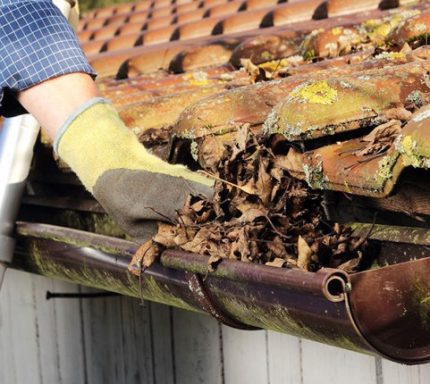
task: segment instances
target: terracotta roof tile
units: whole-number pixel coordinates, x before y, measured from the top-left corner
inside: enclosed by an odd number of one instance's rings
[[[312,19],[323,19],[327,17],[326,5],[326,1],[316,0],[308,0],[290,4],[286,4],[277,8],[273,11],[269,17],[271,18],[271,25],[284,25],[290,23]]]
[[[246,3],[246,1],[242,0],[235,0],[228,3],[217,5],[207,9],[206,14],[207,17],[215,17],[228,15],[233,14],[239,11]]]
[[[358,129],[383,120],[384,112],[404,104],[412,91],[429,92],[430,90],[423,80],[423,73],[430,69],[430,64],[423,63],[411,63],[372,71],[360,72],[355,75],[325,80],[314,80],[302,83],[291,91],[286,99],[279,103],[273,110],[266,128],[270,132],[283,134],[291,141],[312,139]]]
[[[134,12],[128,16],[128,24],[135,23],[145,24],[148,19],[150,14],[148,11],[141,11],[137,12]]]
[[[191,2],[156,0],[90,13],[80,24],[80,40],[92,63],[102,76],[98,81],[102,94],[112,99],[128,126],[145,142],[152,135],[173,134],[180,140],[193,140],[200,146],[206,134],[216,135],[227,143],[240,125],[249,124],[251,131],[274,135],[272,140],[286,143],[283,164],[294,176],[305,180],[314,188],[364,196],[368,199],[381,198],[397,192],[395,188],[406,167],[430,167],[430,142],[426,128],[430,115],[430,82],[427,75],[430,71],[430,48],[424,45],[430,32],[430,14],[426,0],[406,9],[388,10],[406,4],[410,0],[294,0],[287,2],[272,0],[202,0]],[[393,129],[395,133],[375,149],[369,141],[378,129]],[[120,81],[112,77],[116,72]]]
[[[118,27],[117,33],[118,35],[135,34],[140,34],[140,32],[142,32],[145,26],[145,24],[143,23],[135,23],[129,22],[129,23],[122,25],[119,29]]]
[[[195,21],[202,19],[207,11],[207,9],[205,8],[200,8],[193,11],[188,12],[180,13],[177,14],[175,20],[175,24],[183,24]]]
[[[202,3],[199,1],[192,1],[194,2],[183,3],[185,4],[180,4],[176,3],[176,13],[184,13],[188,12],[193,11],[201,7],[202,7]]]
[[[146,28],[147,30],[151,30],[160,28],[168,26],[175,23],[176,17],[175,15],[171,14],[162,17],[152,18],[152,17],[146,21]]]
[[[95,30],[103,27],[106,21],[106,18],[93,18],[87,22],[85,26],[85,30]]]
[[[175,25],[170,25],[165,27],[157,29],[151,30],[146,31],[142,33],[138,41],[138,45],[150,45],[162,43],[167,42],[171,39],[176,29]]]
[[[162,17],[169,16],[175,13],[175,7],[173,6],[165,6],[167,7],[163,7],[152,9],[151,12],[151,17],[152,19],[156,19]]]
[[[119,27],[116,25],[110,25],[110,24],[94,31],[92,30],[86,30],[82,32],[78,35],[82,42],[82,35],[85,33],[91,33],[89,41],[95,41],[102,40],[107,41],[111,38],[117,34]]]
[[[140,1],[136,3],[134,10],[137,11],[148,11],[151,7],[152,9],[152,2],[148,1]]]
[[[103,53],[92,58],[91,62],[99,73],[104,76],[111,74],[115,74],[122,63],[126,60],[131,60],[134,62],[133,66],[137,72],[133,71],[133,73],[140,73],[138,67],[143,64],[140,71],[152,71],[160,68],[168,68],[170,60],[182,49],[198,45],[207,44],[225,38],[220,36],[207,37],[189,40],[169,42],[156,46],[147,47],[143,46],[138,46],[131,50],[123,49],[117,52],[109,52]],[[380,11],[372,11],[364,13],[351,15],[346,20],[344,17],[293,24],[287,28],[305,32],[321,28],[329,28],[337,25],[354,24],[360,23],[369,18],[375,18],[380,17],[385,13]],[[251,37],[279,32],[281,27],[268,28],[248,31],[228,36],[242,40]],[[154,60],[154,65],[146,58],[149,56]]]

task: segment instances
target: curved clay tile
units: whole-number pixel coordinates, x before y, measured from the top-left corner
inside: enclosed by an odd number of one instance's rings
[[[220,20],[220,18],[207,18],[199,21],[186,24],[182,25],[183,26],[178,26],[171,40],[180,40],[199,37],[211,35],[215,27]]]
[[[282,5],[278,7],[271,13],[272,25],[276,26],[291,23],[309,20],[313,19],[317,19],[326,18],[327,14],[324,0],[306,0],[306,1],[289,4]]]
[[[430,35],[430,11],[428,12],[424,12],[408,19],[401,25],[396,29],[393,32],[389,39],[392,43],[398,46],[402,46],[406,42],[413,42],[413,41],[425,38]]]
[[[361,1],[353,0],[328,0],[327,3],[328,16],[331,17],[358,12],[381,8],[387,9],[388,8],[395,8],[398,4],[398,0],[359,0]]]
[[[171,0],[153,0],[153,8],[157,8],[166,7],[172,5],[173,1]]]
[[[95,31],[89,30],[84,30],[77,32],[77,34],[78,37],[80,42],[83,43],[88,41],[91,39],[94,32]]]
[[[229,16],[219,23],[214,30],[214,34],[225,34],[239,32],[251,29],[259,28],[261,22],[268,12],[267,8],[246,12],[240,12],[233,16]]]
[[[114,25],[113,26],[109,25],[106,26],[97,30],[93,32],[92,40],[107,40],[112,38],[116,35],[118,30],[118,26]]]
[[[245,3],[245,1],[243,0],[236,0],[223,4],[214,6],[208,9],[207,8],[206,15],[208,17],[214,17],[230,15],[235,13],[239,11]]]
[[[145,31],[138,40],[137,45],[149,45],[161,43],[168,42],[175,31],[177,27],[173,26],[166,26],[166,27],[153,30]]]
[[[127,23],[118,29],[118,35],[135,34],[139,34],[144,30],[146,23]]]
[[[179,4],[180,3],[176,2],[176,13],[183,13],[193,11],[201,7],[202,6],[202,2],[200,1],[194,1],[189,3]]]
[[[117,68],[117,77],[121,79],[129,78],[148,73],[154,72],[160,69],[167,69],[172,58],[176,56],[180,51],[184,49],[185,45],[160,44],[156,46],[149,47],[144,54],[138,55],[126,60],[120,56],[119,59],[113,56],[105,63],[102,58],[94,60],[91,63],[101,77],[106,74],[112,75],[112,68]]]
[[[82,16],[82,18],[88,21],[89,20],[95,17],[98,10],[99,9],[94,9],[92,10],[91,10],[87,12],[85,12]]]
[[[111,51],[134,47],[136,45],[137,45],[138,36],[134,35],[125,35],[123,36],[119,36],[111,39],[104,44],[100,52]]]
[[[116,13],[117,15],[122,14],[124,14],[132,12],[134,10],[136,3],[122,3],[124,4],[120,4],[116,5]]]
[[[128,23],[143,23],[147,21],[148,20],[150,16],[150,12],[148,11],[138,11],[140,12],[135,12],[130,15],[129,18]]]
[[[204,8],[199,8],[193,11],[179,14],[177,14],[176,19],[176,24],[183,24],[200,20],[204,17],[205,12],[206,12]]]
[[[81,47],[84,52],[87,56],[93,55],[99,53],[102,49],[106,42],[104,40],[100,40],[96,41],[92,40],[81,45]]]
[[[155,19],[158,18],[165,17],[173,14],[175,11],[176,10],[174,6],[166,6],[168,7],[163,7],[152,9],[151,14],[151,18]]]
[[[286,2],[291,3],[291,0],[290,1],[268,0],[247,0],[246,2],[245,9],[248,10],[252,10],[267,7],[273,7],[279,4],[279,3],[283,3]]]
[[[111,16],[115,14],[116,10],[116,8],[114,7],[111,7],[107,8],[99,8],[96,14],[96,18],[106,18]]]
[[[215,44],[204,45],[200,47],[194,47],[186,49],[182,51],[172,59],[169,66],[169,70],[175,73],[180,73],[210,66],[222,65],[228,62],[231,56],[233,48],[232,46],[228,46],[224,44],[220,44],[214,43]]]
[[[118,26],[118,27],[126,23],[130,14],[128,13],[122,13],[124,14],[116,15],[115,15],[111,17],[106,20],[106,25],[109,26]]]
[[[235,48],[230,59],[231,64],[238,68],[241,67],[241,59],[251,59],[254,64],[260,64],[269,61],[283,58],[297,54],[302,41],[304,34],[291,31],[287,31],[274,35],[270,34],[266,35],[262,35],[247,39]]]
[[[94,30],[99,29],[103,27],[107,19],[105,18],[95,18],[88,21],[85,27],[85,30]]]
[[[229,0],[203,0],[202,5],[202,7],[207,8],[212,7],[216,5],[228,3]]]
[[[147,20],[146,25],[146,29],[148,30],[152,30],[165,27],[171,25],[175,20],[175,15],[172,14],[167,16],[158,18],[151,18]]]
[[[400,105],[404,105],[411,92],[429,92],[429,88],[423,80],[423,75],[430,66],[427,61],[411,63],[364,72],[342,77],[338,77],[326,80],[316,80],[295,88],[288,97],[274,108],[272,115],[272,123],[267,125],[268,132],[275,132],[284,134],[288,140],[304,140],[327,136],[342,132],[356,130],[362,128],[365,123],[372,119],[376,122],[378,118],[382,120],[385,112]]]
[[[146,11],[150,10],[152,6],[152,2],[150,1],[141,1],[137,3],[136,4],[134,10],[135,11]]]

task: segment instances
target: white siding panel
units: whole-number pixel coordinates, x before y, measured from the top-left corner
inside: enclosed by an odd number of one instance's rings
[[[142,307],[139,300],[121,297],[97,299],[58,299],[45,301],[46,290],[61,292],[76,292],[80,290],[77,286],[15,271],[8,271],[3,289],[0,293],[0,383],[15,384],[209,384],[394,384],[430,384],[430,365],[410,367],[274,332],[256,331],[240,331],[220,325],[210,317],[167,307],[159,304],[147,303]]]
[[[203,315],[196,314],[185,310],[173,309],[173,330],[174,346],[175,368],[175,382],[178,384],[192,384],[196,383],[215,384],[222,383],[221,345],[220,342],[220,328],[218,324],[215,320]]]
[[[41,383],[62,383],[60,366],[59,345],[59,337],[55,307],[52,302],[47,301],[45,297],[47,291],[53,291],[54,281],[45,279],[38,276],[31,276],[32,286],[32,290],[35,312],[35,322],[37,326],[36,335],[38,342],[38,358],[40,366]]]
[[[268,354],[269,376],[271,384],[298,384],[302,383],[301,370],[301,340],[295,337],[275,332],[269,331],[268,334]]]
[[[122,357],[124,374],[123,382],[133,384],[145,383],[146,384],[154,384],[153,359],[151,333],[151,323],[149,305],[142,306],[140,300],[124,297],[120,298],[122,307],[121,318],[121,322],[115,326],[122,332],[123,353]]]
[[[151,317],[152,342],[153,348],[153,358],[154,382],[158,384],[174,384],[174,369],[172,328],[171,327],[173,319],[173,310],[168,306],[156,303],[148,303],[150,309]]]
[[[321,382],[333,384],[345,384],[346,381],[349,384],[377,384],[376,373],[375,358],[363,354],[357,353],[311,341],[302,340],[302,361],[303,383],[308,384],[321,383]]]
[[[1,351],[2,368],[0,372],[2,383],[27,383],[42,384],[41,377],[41,360],[38,346],[40,340],[34,301],[31,275],[26,273],[11,271],[7,271],[1,294],[1,303],[0,307],[2,323],[0,332],[2,333],[1,342]]]
[[[97,383],[114,384],[119,382],[123,382],[124,374],[124,367],[122,357],[124,353],[122,340],[121,315],[121,297],[110,298],[82,299],[83,318],[84,330],[84,337],[87,373],[89,383]],[[95,292],[94,290],[86,289],[82,290],[86,292]]]
[[[66,384],[77,384],[85,382],[85,366],[83,337],[81,316],[80,311],[80,304],[79,300],[73,299],[58,299],[45,301],[45,292],[40,292],[38,296],[44,304],[44,306],[53,308],[55,315],[55,327],[57,339],[56,344],[59,362],[58,367],[60,379],[59,383]],[[55,292],[79,293],[79,286],[72,284],[53,280],[52,289]],[[48,380],[44,383],[55,383],[57,382]],[[50,280],[38,277],[39,280],[45,280],[49,282]],[[46,322],[46,318],[43,322]]]
[[[234,329],[229,327],[223,326],[222,331],[223,348],[224,352],[225,384],[245,383],[252,384],[266,383],[268,380],[268,366],[267,355],[266,332],[261,330],[253,331],[245,331]]]
[[[382,360],[382,374],[384,379],[384,383],[395,384],[416,383],[420,383],[420,370],[419,366],[407,366],[398,364],[387,360]]]

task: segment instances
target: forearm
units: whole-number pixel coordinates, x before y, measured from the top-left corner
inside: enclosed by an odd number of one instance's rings
[[[58,130],[66,120],[76,109],[89,100],[98,96],[98,91],[93,80],[89,75],[82,73],[73,73],[54,78],[22,91],[18,95],[18,99],[22,106],[37,119],[49,137],[53,140]]]
[[[49,132],[51,136],[62,122],[67,112],[74,110],[76,106],[97,95],[97,91],[90,77],[95,75],[79,46],[75,34],[57,8],[49,1],[20,1],[0,0],[0,56],[2,60],[0,70],[0,113],[7,116],[15,114],[17,105],[13,96],[17,97],[23,104],[42,124]],[[4,93],[8,96],[3,98]]]

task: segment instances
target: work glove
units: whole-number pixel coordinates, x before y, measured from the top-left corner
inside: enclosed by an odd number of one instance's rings
[[[95,98],[84,104],[69,117],[57,134],[54,143],[54,148],[60,158],[66,162],[103,207],[127,233],[137,239],[144,239],[147,235],[145,227],[146,220],[175,221],[177,210],[182,208],[189,195],[202,195],[210,199],[214,192],[212,179],[191,171],[184,166],[169,164],[152,154],[141,145],[136,137],[124,124],[111,103],[103,98]]]

